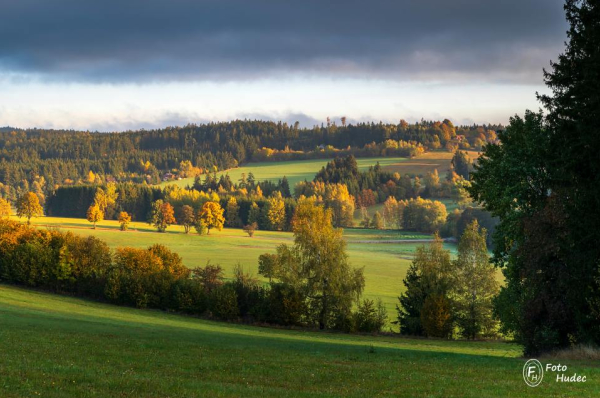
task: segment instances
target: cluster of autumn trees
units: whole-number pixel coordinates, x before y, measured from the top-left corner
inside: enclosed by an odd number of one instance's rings
[[[35,229],[27,225],[4,219],[0,220],[0,281],[47,289],[60,293],[74,294],[124,305],[172,310],[226,320],[240,320],[286,325],[294,325],[351,331],[376,332],[384,326],[387,316],[381,303],[360,299],[364,286],[363,269],[354,269],[348,263],[342,231],[333,227],[331,211],[317,205],[314,199],[301,199],[293,218],[294,245],[281,245],[275,254],[261,255],[259,263],[260,273],[271,281],[266,285],[237,267],[232,280],[225,280],[221,266],[208,264],[191,270],[183,266],[180,256],[159,244],[143,249],[124,247],[111,251],[104,242],[94,237],[84,237],[57,231]],[[155,208],[164,208],[160,202]]]
[[[31,191],[39,195],[50,196],[60,185],[105,184],[110,182],[157,183],[164,178],[189,177],[204,173],[232,168],[251,161],[273,161],[344,156],[351,154],[359,157],[378,156],[414,156],[428,149],[446,148],[453,151],[458,148],[480,148],[484,142],[493,142],[496,138],[495,131],[502,127],[493,125],[455,127],[450,121],[422,121],[412,124],[402,121],[397,124],[369,123],[317,126],[310,128],[301,128],[296,124],[238,120],[230,122],[175,127],[146,131],[133,131],[122,133],[96,133],[58,130],[20,129],[0,130],[0,196],[14,202],[20,196]]]
[[[431,245],[418,248],[404,281],[406,290],[399,298],[397,323],[400,327],[400,334],[450,338],[458,333],[462,337],[471,339],[497,336],[499,329],[498,321],[493,311],[493,302],[499,291],[499,287],[494,266],[490,263],[486,245],[487,231],[474,220],[465,229],[460,239],[457,258],[453,261],[449,251],[443,248],[442,241],[438,236]]]

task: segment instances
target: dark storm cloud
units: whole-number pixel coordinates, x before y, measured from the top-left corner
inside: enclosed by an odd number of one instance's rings
[[[22,0],[0,2],[0,71],[39,75],[51,79],[100,82],[134,82],[188,80],[230,80],[273,77],[289,73],[359,78],[382,78],[400,80],[437,80],[469,78],[497,81],[539,82],[541,72],[563,47],[565,25],[561,0],[481,0],[311,1],[254,1],[248,0],[174,1],[133,0],[129,1]]]

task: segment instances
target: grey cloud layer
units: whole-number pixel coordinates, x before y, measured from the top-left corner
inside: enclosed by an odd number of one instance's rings
[[[447,78],[473,78],[491,81],[539,82],[542,68],[562,50],[566,29],[561,0],[512,0],[490,1],[481,0],[329,1],[253,1],[249,0],[165,1],[144,0],[91,2],[75,0],[21,0],[0,2],[0,71],[39,74],[46,78],[78,81],[113,82],[183,80],[228,80],[274,77],[283,74],[314,74],[336,77],[381,78],[400,80],[443,80]]]

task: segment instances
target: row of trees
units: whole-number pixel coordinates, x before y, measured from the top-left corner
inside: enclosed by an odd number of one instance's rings
[[[221,267],[209,264],[190,270],[183,266],[180,256],[161,245],[154,245],[145,250],[125,247],[111,251],[104,242],[94,237],[83,237],[58,231],[40,230],[8,220],[0,220],[0,280],[7,282],[110,301],[117,304],[173,310],[227,320],[243,319],[247,321],[368,332],[379,331],[386,322],[387,316],[381,304],[369,300],[359,301],[364,285],[363,270],[349,267],[341,230],[334,229],[331,222],[331,212],[316,204],[314,200],[302,199],[294,218],[294,246],[280,246],[276,255],[264,255],[260,257],[260,273],[272,281],[266,286],[238,267],[235,271],[233,280],[225,281]]]
[[[399,298],[398,315],[397,322],[400,326],[400,333],[410,335],[420,335],[447,338],[452,337],[456,328],[461,336],[470,339],[495,336],[498,331],[498,322],[493,312],[493,301],[499,290],[495,268],[490,264],[486,244],[486,230],[475,220],[466,227],[458,245],[458,255],[456,260],[451,260],[450,252],[443,248],[442,240],[438,237],[428,248],[424,246],[418,249],[404,280],[406,290]]]
[[[49,196],[59,185],[114,182],[158,183],[166,173],[174,173],[179,176],[192,175],[198,172],[229,169],[252,160],[289,160],[302,156],[327,158],[338,155],[354,154],[358,156],[400,155],[410,156],[426,149],[436,149],[442,147],[477,146],[495,139],[495,131],[502,126],[473,126],[455,127],[448,119],[442,122],[424,121],[413,124],[402,121],[397,124],[363,123],[340,126],[333,125],[301,128],[296,124],[238,120],[226,123],[216,123],[121,133],[97,133],[40,129],[0,131],[0,185],[0,195],[6,195],[13,201],[26,192],[34,191],[37,183],[45,196]],[[332,148],[345,148],[338,152]]]

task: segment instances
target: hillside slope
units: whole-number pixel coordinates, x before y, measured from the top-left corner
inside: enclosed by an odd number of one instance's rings
[[[0,395],[4,397],[38,396],[53,397],[121,396],[126,397],[190,396],[299,397],[330,396],[359,397],[388,396],[415,397],[492,396],[598,396],[600,392],[600,369],[580,362],[569,364],[569,370],[588,375],[588,383],[567,385],[548,382],[535,389],[525,386],[521,375],[523,363],[517,346],[504,343],[446,341],[346,335],[300,331],[287,331],[212,322],[158,312],[117,307],[0,285]]]

